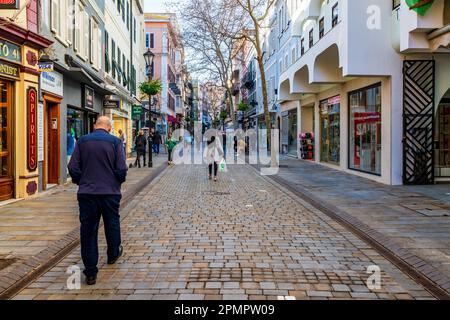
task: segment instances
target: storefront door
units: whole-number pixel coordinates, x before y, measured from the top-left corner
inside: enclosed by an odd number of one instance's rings
[[[59,104],[52,102],[47,102],[47,144],[47,155],[46,159],[47,175],[47,184],[59,184],[60,156],[60,125]]]
[[[436,144],[435,159],[435,178],[450,178],[450,98],[446,98],[441,101],[438,109],[436,138],[437,138]]]
[[[14,194],[14,186],[13,167],[12,163],[13,159],[13,131],[12,124],[13,126],[12,117],[12,83],[0,79],[0,201],[1,201],[13,198]]]
[[[297,150],[298,142],[297,144],[298,139],[297,110],[291,110],[290,112],[289,110],[288,121],[288,152],[289,154],[297,156]]]

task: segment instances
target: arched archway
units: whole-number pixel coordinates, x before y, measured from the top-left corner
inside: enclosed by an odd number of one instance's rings
[[[311,83],[339,83],[347,81],[342,77],[342,68],[340,65],[340,53],[339,48],[337,44],[333,44],[316,57],[314,63],[314,67],[311,76]]]
[[[445,95],[441,99],[437,109],[436,117],[435,134],[435,176],[437,179],[441,178],[450,181],[450,87]]]

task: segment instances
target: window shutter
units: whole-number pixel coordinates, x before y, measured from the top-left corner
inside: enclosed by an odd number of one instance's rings
[[[68,18],[66,21],[66,41],[70,43],[68,44],[71,44],[73,40],[73,32],[72,34],[73,26],[73,20],[74,16],[73,5],[72,0],[66,0],[66,11]]]
[[[74,48],[77,53],[80,53],[81,49],[80,44],[81,46],[81,40],[80,42],[81,35],[81,31],[82,25],[80,21],[81,21],[81,14],[79,5],[77,4],[74,9],[75,21],[75,31]]]
[[[96,63],[98,68],[101,69],[102,69],[102,55],[103,57],[102,50],[102,33],[100,29],[101,28],[97,28],[98,37],[97,42],[97,59]]]
[[[84,52],[84,56],[87,60],[89,57],[89,50],[90,46],[89,37],[89,28],[90,22],[88,13],[84,11],[84,29],[83,27],[84,33],[84,40],[83,44]]]
[[[57,34],[59,34],[60,24],[59,5],[59,0],[51,0],[51,31]]]
[[[88,38],[90,41],[90,53],[89,51],[90,63],[91,63],[95,65],[95,54],[96,56],[95,48],[94,46],[96,42],[96,38],[94,34],[94,24],[95,22],[92,17],[90,20],[90,27],[89,38]]]

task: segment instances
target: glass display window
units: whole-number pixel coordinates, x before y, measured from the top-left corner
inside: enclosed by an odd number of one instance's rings
[[[340,164],[340,96],[336,96],[320,102],[320,125],[321,147],[320,145],[321,153],[321,161],[336,164]]]
[[[381,83],[373,86],[355,91],[349,94],[349,111],[350,115],[349,126],[349,168],[355,170],[377,175],[381,175],[381,153],[382,149],[381,122]]]

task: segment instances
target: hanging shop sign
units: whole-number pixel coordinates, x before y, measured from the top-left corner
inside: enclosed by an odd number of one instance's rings
[[[104,100],[103,103],[103,107],[106,108],[112,108],[116,109],[115,108],[119,109],[120,107],[120,101],[106,100]]]
[[[406,3],[410,9],[418,13],[419,15],[424,16],[431,7],[435,1],[436,0],[406,0]]]
[[[18,0],[0,0],[0,9],[19,9],[20,3],[20,1]]]
[[[143,110],[141,105],[133,105],[132,108],[132,118],[135,119],[140,119],[142,114],[142,112]]]
[[[0,60],[0,75],[10,77],[17,79],[19,79],[20,75],[20,70],[18,66],[4,62],[1,62]]]
[[[37,141],[38,143],[37,134],[37,118],[38,114],[37,99],[37,90],[31,86],[27,91],[27,102],[28,126],[27,141],[28,159],[27,163],[29,171],[34,171],[37,169],[38,157],[38,150]]]
[[[6,40],[0,39],[0,58],[3,59],[13,62],[21,63],[22,61],[21,50],[20,46],[17,45]]]
[[[91,88],[87,86],[85,86],[84,89],[84,107],[88,109],[94,109],[94,89]]]

